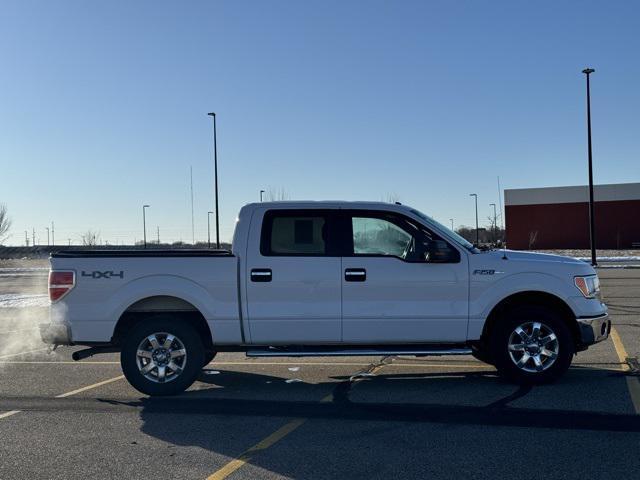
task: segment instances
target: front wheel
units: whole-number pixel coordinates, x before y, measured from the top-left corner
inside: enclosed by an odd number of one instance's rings
[[[201,370],[205,357],[203,345],[195,329],[185,322],[159,317],[146,320],[138,324],[128,333],[122,347],[121,358],[121,365],[125,376],[131,385],[139,391],[152,396],[174,395],[183,392],[193,384]]]
[[[539,306],[526,306],[512,309],[504,314],[495,326],[490,340],[492,357],[499,373],[513,382],[528,384],[540,384],[553,382],[563,375],[570,366],[575,350],[571,333],[564,319],[554,311]]]

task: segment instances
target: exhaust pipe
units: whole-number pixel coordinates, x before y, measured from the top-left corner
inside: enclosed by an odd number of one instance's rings
[[[89,348],[73,352],[72,354],[72,358],[75,362],[83,359],[88,358],[96,354],[105,353],[114,353],[120,351],[120,349],[116,347],[110,346],[97,346],[93,347],[89,347]]]

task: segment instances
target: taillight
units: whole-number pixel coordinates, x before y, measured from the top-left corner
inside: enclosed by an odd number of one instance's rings
[[[75,272],[71,271],[50,271],[49,273],[48,288],[50,301],[53,302],[59,300],[69,292],[75,285]]]

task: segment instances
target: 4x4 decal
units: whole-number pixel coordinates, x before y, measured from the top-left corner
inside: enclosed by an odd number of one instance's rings
[[[93,279],[99,279],[103,278],[107,279],[115,277],[119,277],[120,279],[124,279],[124,271],[117,272],[109,271],[98,271],[88,272],[82,271],[81,276],[84,277],[89,277]]]

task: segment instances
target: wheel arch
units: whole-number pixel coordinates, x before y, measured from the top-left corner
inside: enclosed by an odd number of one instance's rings
[[[527,305],[531,305],[547,307],[560,314],[563,319],[569,328],[577,348],[580,342],[580,333],[575,314],[569,305],[561,298],[553,294],[542,291],[522,291],[510,295],[504,298],[495,305],[491,310],[484,324],[481,336],[481,342],[486,345],[493,329],[499,320],[502,314],[515,307]]]
[[[115,345],[121,345],[128,332],[141,321],[152,318],[169,318],[173,321],[180,321],[189,323],[198,333],[202,340],[205,350],[213,350],[213,333],[202,312],[190,302],[180,297],[169,295],[152,295],[137,300],[132,303],[121,313],[116,324],[111,341]]]

